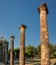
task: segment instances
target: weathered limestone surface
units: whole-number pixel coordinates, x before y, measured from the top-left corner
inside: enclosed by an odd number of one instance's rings
[[[48,32],[47,21],[46,14],[48,14],[48,11],[46,3],[43,3],[43,4],[39,6],[38,10],[40,14],[40,33],[41,45],[41,65],[50,65],[49,50],[49,45],[48,42],[49,44],[48,37]]]
[[[14,65],[14,60],[13,55],[14,43],[14,36],[11,36],[10,39],[10,65]]]
[[[25,30],[26,26],[25,25],[21,25],[20,28],[20,65],[25,65]]]

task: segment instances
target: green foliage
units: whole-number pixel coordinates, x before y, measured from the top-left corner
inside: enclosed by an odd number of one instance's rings
[[[52,53],[54,58],[56,58],[56,45],[53,45],[53,53]]]
[[[50,54],[50,58],[56,58],[56,45],[51,44],[50,42],[49,44]],[[41,46],[39,44],[36,49],[38,53],[38,57],[41,58]]]
[[[41,46],[39,44],[36,49],[38,54],[38,58],[42,57],[41,56]]]
[[[0,50],[4,48],[3,47],[1,43],[0,46]]]
[[[29,46],[25,47],[25,57],[30,58],[35,58],[33,57],[41,58],[41,46],[39,44],[37,47],[31,46],[33,45],[27,45]],[[50,44],[49,43],[50,53],[50,58],[56,58],[56,45]],[[19,48],[15,48],[14,50],[14,54],[16,51],[17,55],[16,53],[16,58],[19,58],[20,49]],[[10,56],[10,50],[8,50],[8,56]]]
[[[28,57],[34,57],[35,51],[36,51],[35,48],[36,47],[34,47],[30,45],[26,47],[25,50],[25,55]]]
[[[15,56],[15,51],[16,53],[16,58],[19,58],[19,54],[20,50],[19,48],[15,48],[14,51],[14,58]]]
[[[10,49],[8,49],[8,59],[10,59]]]
[[[53,58],[54,57],[53,52],[53,44],[49,43],[50,54],[50,58]]]
[[[15,51],[16,53],[16,58],[19,58],[19,51],[20,53],[19,48],[14,48],[14,55],[13,53],[15,59]],[[10,48],[8,51],[8,57],[10,60]]]

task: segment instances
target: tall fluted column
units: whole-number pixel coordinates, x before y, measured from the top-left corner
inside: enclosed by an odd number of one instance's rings
[[[44,3],[40,5],[38,9],[38,10],[40,14],[40,35],[41,47],[41,65],[50,65],[49,50],[49,45],[48,42],[49,44],[48,37],[48,32],[47,21],[47,17],[46,17],[48,13],[48,11],[46,3]]]
[[[20,28],[20,65],[25,65],[25,30],[26,26],[25,25],[21,25]]]
[[[13,56],[14,44],[14,36],[10,36],[10,65],[14,65],[14,60]]]

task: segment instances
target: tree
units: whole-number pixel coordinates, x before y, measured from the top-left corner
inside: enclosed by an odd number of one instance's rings
[[[53,53],[52,53],[54,58],[56,58],[56,45],[53,45]]]
[[[14,51],[14,58],[15,56],[15,51],[16,53],[16,58],[19,58],[19,52],[20,52],[19,48],[15,48]]]
[[[50,53],[50,58],[54,57],[53,52],[53,44],[49,43]]]
[[[8,49],[8,59],[10,59],[10,49]]]
[[[38,58],[41,58],[41,46],[39,44],[36,49],[37,51]]]
[[[56,58],[56,45],[54,45],[50,43],[49,44],[50,54],[50,58]],[[38,56],[40,59],[41,55],[41,48],[39,44],[36,49],[38,53]]]
[[[34,57],[35,51],[35,47],[34,47],[30,45],[26,47],[25,50],[25,56],[31,58],[29,57]]]

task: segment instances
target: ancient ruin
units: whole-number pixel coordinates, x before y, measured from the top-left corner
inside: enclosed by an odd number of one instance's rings
[[[40,15],[40,36],[41,50],[41,65],[50,65],[50,58],[49,53],[50,55],[49,47],[49,43],[48,34],[48,30],[47,19],[48,9],[46,3],[41,4],[38,8],[38,11]],[[20,65],[25,65],[25,32],[26,26],[24,25],[22,25],[19,27],[20,31],[20,57],[19,62],[20,60]],[[0,38],[0,48],[1,46],[0,51],[0,61],[6,63],[8,62],[8,53],[7,55],[8,51],[8,42],[7,42],[2,38]],[[14,39],[15,37],[14,36],[10,36],[10,65],[14,65],[14,59],[13,54],[14,56],[13,52],[14,48]],[[56,62],[56,59],[55,61],[53,64],[55,63],[56,64],[55,62]],[[15,55],[16,57],[16,52]],[[3,41],[2,42],[2,40],[3,40]],[[19,55],[19,54],[18,53],[18,55]],[[2,59],[1,60],[1,58],[2,58]]]
[[[48,14],[48,9],[46,3],[44,3],[40,5],[38,9],[38,10],[40,14],[40,37],[41,49],[41,65],[50,65],[49,50],[49,46],[48,42],[49,44],[48,37],[48,32],[47,19],[46,15]]]
[[[9,44],[6,39],[3,38],[5,37],[0,37],[0,62],[7,63],[8,63],[8,44]]]
[[[13,55],[14,45],[14,39],[15,37],[14,36],[10,36],[10,65],[14,65],[14,59]]]
[[[20,29],[20,65],[25,65],[25,32],[26,26],[25,25],[21,25],[19,29]]]

